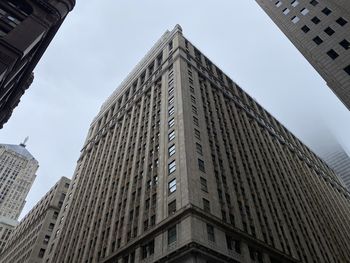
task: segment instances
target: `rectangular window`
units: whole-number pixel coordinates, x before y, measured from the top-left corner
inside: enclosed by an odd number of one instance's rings
[[[320,23],[320,19],[316,16],[312,18],[311,21],[315,24],[319,24]]]
[[[334,34],[335,32],[331,27],[327,27],[324,31],[326,34],[330,36]]]
[[[168,215],[172,215],[175,214],[176,210],[176,200],[173,201],[168,204]]]
[[[173,42],[172,39],[169,43],[169,50],[172,50],[173,46]]]
[[[201,190],[202,190],[206,192],[208,192],[207,181],[205,178],[201,177],[200,176]]]
[[[173,118],[169,120],[168,123],[168,128],[169,128],[173,127],[175,123],[175,119]]]
[[[208,240],[212,242],[215,242],[215,238],[214,227],[212,225],[208,224],[207,225],[207,230]]]
[[[176,242],[177,238],[177,232],[176,225],[168,229],[168,245],[172,244],[172,243]]]
[[[350,74],[350,65],[349,65],[343,69],[349,76]]]
[[[350,42],[345,39],[343,40],[339,43],[345,50],[349,50],[350,46]]]
[[[193,105],[192,106],[192,113],[196,114],[197,116],[198,114],[197,108]]]
[[[203,153],[202,152],[202,148],[201,144],[197,143],[196,144],[196,150],[198,154],[202,155]]]
[[[199,123],[198,118],[193,116],[193,121],[196,126],[199,126]]]
[[[290,9],[288,8],[286,8],[283,10],[283,14],[287,15],[290,11]]]
[[[39,251],[38,257],[40,258],[44,258],[43,257],[45,253],[45,249],[42,249],[42,247]]]
[[[293,0],[291,3],[292,6],[295,7],[299,4],[299,1],[295,0]]]
[[[302,15],[307,15],[309,12],[310,11],[306,8],[304,8],[300,11]]]
[[[295,16],[294,15],[291,19],[294,24],[295,24],[301,19],[299,17]]]
[[[198,138],[196,139],[201,140],[200,131],[196,129],[194,129],[195,134],[195,138]]]
[[[205,172],[205,170],[204,161],[200,159],[198,159],[198,167],[200,171]]]
[[[171,141],[175,138],[175,130],[172,130],[168,135],[168,140]]]
[[[174,93],[174,87],[170,87],[168,91],[168,93],[169,97],[173,95]]]
[[[314,38],[313,37],[313,41],[318,45],[322,44],[323,42],[323,40],[318,36]]]
[[[49,235],[45,235],[43,242],[44,244],[48,244],[50,237]]]
[[[153,254],[154,254],[154,240],[151,241],[146,244],[141,246],[141,255],[142,259],[144,259]],[[126,262],[128,262],[127,260]]]
[[[176,169],[176,164],[174,159],[172,162],[168,164],[168,172],[169,174],[173,173]]]
[[[232,239],[232,238],[228,235],[226,233],[226,241],[227,247],[229,250],[233,250],[232,242],[233,244]]]
[[[159,67],[162,63],[163,57],[162,53],[158,55],[157,60],[157,66]]]
[[[170,194],[176,191],[176,178],[172,180],[168,183],[168,193]]]
[[[174,96],[173,96],[169,98],[168,101],[168,105],[172,105],[174,102]]]
[[[305,25],[300,29],[305,33],[306,33],[310,31],[310,28]]]
[[[310,4],[314,6],[318,5],[319,2],[316,0],[311,0],[310,3]]]
[[[168,156],[170,157],[174,155],[175,153],[175,144],[174,144],[168,148]]]
[[[52,224],[51,222],[48,229],[50,232],[53,230],[54,226],[53,222]]]
[[[196,104],[196,98],[195,97],[191,95],[191,102],[194,104]]]
[[[335,60],[339,55],[337,52],[332,49],[328,51],[327,54],[331,59]]]
[[[209,212],[210,212],[210,202],[206,199],[204,198],[202,199],[203,203],[203,207],[204,211]]]
[[[174,106],[172,106],[168,111],[168,115],[170,116],[174,114],[175,110]]]
[[[348,22],[348,21],[341,17],[337,19],[336,22],[341,26],[345,26]]]
[[[56,210],[53,215],[53,219],[57,219],[58,217],[58,212]]]
[[[328,8],[326,7],[322,10],[322,14],[323,13],[328,16],[329,15],[333,12]]]

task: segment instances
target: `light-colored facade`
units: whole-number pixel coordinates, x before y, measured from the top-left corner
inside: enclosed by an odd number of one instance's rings
[[[25,147],[25,144],[16,145],[4,144],[0,144],[0,220],[4,231],[7,230],[0,238],[0,253],[2,247],[4,247],[7,238],[8,238],[12,228],[16,225],[16,222],[25,204],[25,199],[36,177],[36,172],[38,168],[38,163]]]
[[[350,1],[346,0],[256,0],[257,2],[283,32],[325,80],[327,84],[349,110],[350,108]],[[290,72],[290,74],[297,74],[297,72]]]
[[[348,153],[344,151],[344,149],[340,146],[335,149],[329,151],[329,152],[325,153],[321,156],[330,167],[334,170],[341,180],[346,188],[350,191],[350,157]]]
[[[183,36],[181,28],[177,25],[172,32],[166,32],[136,68],[106,102],[92,123],[68,192],[73,195],[65,204],[66,212],[54,250],[48,255],[49,262],[61,263],[80,262],[132,263],[137,262],[195,262],[199,263],[242,262],[282,263],[287,262],[342,262],[350,256],[350,195],[342,186],[332,170],[218,68]]]
[[[6,243],[14,228],[18,225],[18,221],[17,220],[13,220],[5,217],[0,217],[0,252],[2,251]]]
[[[49,247],[48,246],[49,241],[56,238],[59,232],[54,232],[55,225],[59,225],[62,219],[60,212],[70,184],[70,178],[62,177],[39,202],[35,205],[14,230],[7,242],[7,243],[3,251],[0,255],[0,263],[37,263],[44,262],[43,259]]]
[[[36,177],[36,172],[38,168],[38,161],[29,153],[24,144],[16,145],[0,144],[0,216],[6,217],[10,219],[17,220],[25,204],[25,199]]]

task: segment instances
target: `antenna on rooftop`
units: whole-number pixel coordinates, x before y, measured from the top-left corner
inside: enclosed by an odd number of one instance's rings
[[[26,147],[26,144],[29,139],[28,135],[21,144],[20,142],[20,146],[25,147]]]

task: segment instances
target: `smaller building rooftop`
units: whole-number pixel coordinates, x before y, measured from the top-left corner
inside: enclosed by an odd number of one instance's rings
[[[29,151],[25,148],[25,144],[21,143],[23,144],[18,145],[6,144],[0,144],[0,147],[4,147],[6,149],[14,152],[26,158],[27,159],[35,159]]]

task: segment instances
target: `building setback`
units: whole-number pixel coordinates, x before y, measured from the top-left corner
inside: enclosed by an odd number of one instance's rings
[[[10,117],[14,108],[18,105],[21,97],[31,84],[33,80],[33,72],[34,68],[40,59],[67,15],[73,8],[75,4],[75,0],[49,0],[45,1],[39,0],[1,0],[0,3],[0,130]]]
[[[172,32],[166,32],[120,86],[104,104],[91,125],[68,193],[72,194],[70,200],[64,203],[67,212],[61,225],[55,248],[48,256],[48,262],[109,262],[113,263],[152,262],[266,262],[270,263],[297,262],[345,262],[350,256],[350,197],[331,169],[217,67],[184,37],[180,27],[176,26]]]
[[[323,78],[332,91],[333,91],[350,111],[350,8],[350,1],[346,0],[256,0],[257,2],[289,39],[298,49]]]
[[[58,215],[61,209],[71,180],[63,176],[39,202],[35,205],[14,230],[9,239],[0,257],[0,263],[30,263],[34,262],[38,263],[43,262],[43,258],[48,248],[49,239],[55,239],[58,233],[53,231],[56,224],[60,224],[62,218]]]

